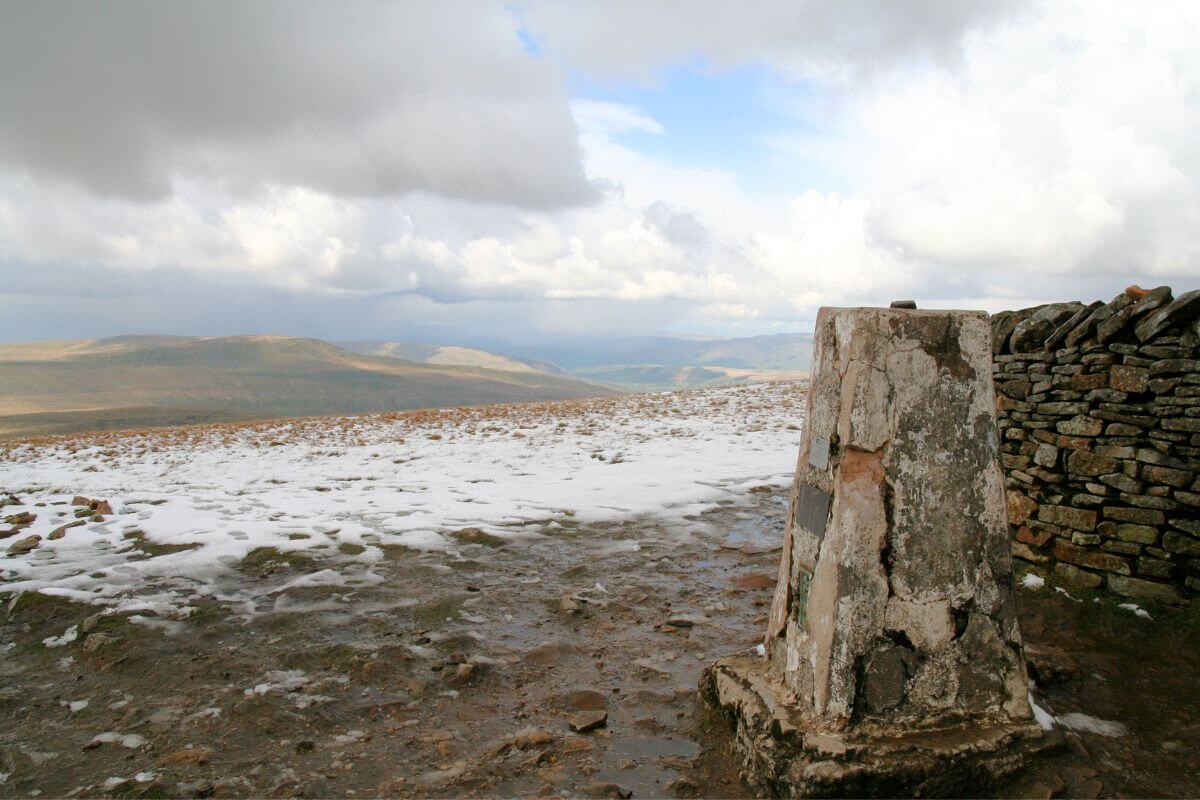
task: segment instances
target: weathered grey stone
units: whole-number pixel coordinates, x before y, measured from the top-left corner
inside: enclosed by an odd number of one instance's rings
[[[1088,402],[1113,403],[1123,403],[1129,398],[1126,392],[1108,388],[1102,388],[1089,391],[1085,398]],[[1108,376],[1096,376],[1106,378]]]
[[[1026,319],[1016,325],[1009,341],[1009,346],[1013,353],[1026,353],[1042,349],[1048,339],[1058,327],[1083,307],[1078,303],[1056,303],[1043,306],[1038,309]]]
[[[1153,345],[1146,345],[1139,348],[1139,354],[1147,358],[1156,359],[1168,359],[1187,358],[1192,355],[1192,349],[1175,346]]]
[[[1076,565],[1106,572],[1128,575],[1132,572],[1126,559],[1114,554],[1101,552],[1078,546],[1069,541],[1060,539],[1056,541],[1054,548],[1054,556],[1061,561]]]
[[[1099,588],[1104,582],[1103,576],[1079,568],[1070,564],[1061,562],[1054,565],[1054,574],[1066,583],[1087,588]]]
[[[1146,495],[1138,495],[1126,493],[1120,493],[1120,499],[1124,502],[1135,507],[1147,509],[1155,509],[1163,511],[1171,511],[1177,508],[1178,504],[1174,501],[1161,497],[1149,493],[1153,490],[1147,490]]]
[[[993,406],[991,328],[985,313],[870,309],[821,309],[816,326],[813,377],[778,581],[768,624],[765,659],[731,658],[716,663],[704,676],[705,695],[733,721],[745,778],[758,789],[784,795],[955,792],[1016,765],[1023,747],[1042,738],[1026,700],[1027,683],[1013,601],[1008,519]],[[1092,515],[1087,509],[1064,509],[1066,514]]]
[[[1099,324],[1132,304],[1133,300],[1128,294],[1122,293],[1107,304],[1098,308],[1071,331],[1064,339],[1064,345],[1072,346],[1086,338],[1092,336]]]
[[[1054,330],[1044,343],[1047,350],[1055,350],[1060,343],[1065,343],[1067,336],[1094,313],[1106,305],[1101,301],[1097,301],[1088,306],[1082,307]],[[1060,350],[1059,356],[1063,355]]]
[[[1049,415],[1076,415],[1088,413],[1090,407],[1088,403],[1076,402],[1046,402],[1038,405],[1037,410],[1039,413]]]
[[[1115,389],[1125,392],[1146,392],[1146,381],[1150,376],[1150,372],[1141,367],[1128,367],[1122,363],[1117,363],[1109,374],[1109,384]]]
[[[1168,551],[1186,556],[1200,556],[1200,540],[1168,530],[1163,536],[1163,548]]]
[[[1007,352],[1011,335],[1017,325],[1028,318],[1042,307],[1036,306],[1009,312],[1000,312],[991,319],[992,343],[993,352],[998,355]],[[1005,358],[1011,356],[999,356]]]
[[[1059,433],[1072,436],[1097,436],[1104,430],[1104,421],[1084,415],[1079,415],[1071,419],[1056,423],[1056,429]]]
[[[1049,505],[1042,505],[1038,511],[1038,520],[1080,531],[1089,532],[1095,529],[1097,518],[1096,512],[1067,506]]]
[[[1104,518],[1146,525],[1162,525],[1165,520],[1165,515],[1160,511],[1152,509],[1136,508],[1126,508],[1114,506],[1104,508]]]
[[[1180,593],[1173,587],[1169,585],[1121,575],[1108,575],[1108,590],[1120,595],[1137,599],[1174,604],[1182,603],[1184,599]]]
[[[1187,492],[1179,490],[1173,490],[1172,497],[1179,502],[1191,506],[1196,507],[1200,506],[1200,493]]]
[[[1115,472],[1118,468],[1118,463],[1116,459],[1081,450],[1075,450],[1067,457],[1067,468],[1070,473],[1076,475],[1090,477],[1100,476]]]
[[[1172,301],[1172,293],[1169,286],[1160,286],[1148,292],[1131,305],[1127,306],[1099,324],[1096,329],[1096,338],[1098,343],[1104,343],[1114,337],[1129,323],[1158,308]]]
[[[1131,524],[1121,524],[1112,526],[1111,532],[1112,536],[1121,540],[1151,545],[1157,544],[1158,528],[1150,526]]]
[[[1169,521],[1171,525],[1195,537],[1200,538],[1200,520],[1195,519],[1177,518],[1173,518]]]
[[[1169,561],[1143,556],[1137,560],[1137,575],[1168,580],[1173,577],[1175,570],[1175,565]]]
[[[1104,543],[1102,547],[1105,551],[1113,552],[1128,555],[1139,555],[1142,550],[1142,546],[1138,543],[1119,540],[1111,540]]]
[[[1195,373],[1200,371],[1200,361],[1192,359],[1167,359],[1153,363],[1149,368],[1149,375],[1153,377],[1182,373]]]
[[[1183,325],[1200,315],[1200,290],[1194,290],[1185,293],[1166,306],[1145,316],[1134,328],[1134,332],[1139,341],[1146,342],[1174,325]]]
[[[1043,467],[1052,469],[1057,466],[1059,449],[1051,444],[1042,443],[1038,447],[1034,457],[1034,462]]]
[[[1185,487],[1193,480],[1193,472],[1154,465],[1148,465],[1142,469],[1142,476],[1149,482],[1163,484],[1179,488]]]

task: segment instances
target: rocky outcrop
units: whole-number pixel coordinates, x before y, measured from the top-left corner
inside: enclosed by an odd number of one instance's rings
[[[997,408],[1014,555],[1076,584],[1143,600],[1178,603],[1200,591],[1200,289],[1176,296],[1165,286],[1148,291],[1132,286],[1108,303],[1058,304],[993,315],[991,328]]]

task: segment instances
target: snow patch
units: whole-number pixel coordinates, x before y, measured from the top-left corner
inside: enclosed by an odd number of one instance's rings
[[[103,447],[88,435],[9,446],[0,462],[0,485],[30,486],[8,512],[37,514],[27,533],[42,535],[40,547],[0,563],[0,593],[42,592],[122,612],[144,613],[142,620],[185,617],[196,599],[216,598],[253,607],[273,588],[243,581],[244,559],[256,551],[284,563],[331,559],[300,578],[292,565],[288,589],[341,585],[347,563],[369,567],[396,546],[451,560],[462,547],[446,535],[463,527],[479,527],[517,547],[542,535],[567,535],[590,525],[652,516],[662,522],[662,537],[720,503],[745,502],[751,487],[786,487],[793,475],[806,385],[783,382],[586,400],[456,409],[414,414],[305,419],[238,427],[218,426],[105,435]],[[74,494],[110,501],[116,513],[102,522],[74,527],[61,539],[49,540],[48,532],[72,519],[69,503]],[[612,553],[635,552],[652,541],[595,542]],[[73,642],[67,633],[46,642],[51,648]]]
[[[1057,721],[1066,728],[1075,731],[1084,731],[1111,738],[1127,736],[1129,732],[1126,726],[1118,722],[1104,720],[1078,712],[1071,712],[1057,717]]]
[[[1132,603],[1121,603],[1118,608],[1130,611],[1137,616],[1148,620],[1152,620],[1152,616],[1146,611],[1136,604]]]
[[[1039,706],[1034,700],[1032,693],[1028,693],[1028,701],[1033,712],[1035,719],[1045,732],[1053,729],[1055,722],[1054,716]]]
[[[122,734],[117,732],[109,731],[100,734],[94,737],[92,741],[97,744],[106,743],[118,744],[123,747],[131,749],[137,749],[143,746],[146,742],[145,738],[137,734]]]
[[[1042,577],[1032,573],[1026,573],[1021,580],[1021,585],[1026,588],[1033,589],[1042,589],[1045,585],[1045,581]]]

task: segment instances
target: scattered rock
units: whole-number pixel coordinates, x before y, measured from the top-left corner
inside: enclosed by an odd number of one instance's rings
[[[572,643],[561,641],[550,641],[541,643],[526,653],[523,659],[525,663],[537,665],[551,665],[560,663],[565,656],[577,654],[578,650]]]
[[[563,737],[562,744],[562,753],[565,755],[580,752],[587,752],[592,750],[594,746],[590,740],[584,737],[573,736]]]
[[[448,535],[461,542],[469,544],[477,544],[489,547],[502,547],[507,544],[507,540],[501,537],[488,533],[477,527],[467,527],[452,532]]]
[[[48,534],[48,539],[53,540],[57,540],[63,538],[69,529],[87,524],[85,520],[77,520],[70,523],[65,524],[54,529]]]
[[[666,789],[678,797],[683,797],[687,798],[700,796],[701,792],[701,787],[693,780],[685,776],[681,776],[671,781],[666,785]]]
[[[84,650],[87,652],[94,652],[106,646],[119,642],[121,638],[103,633],[93,633],[88,635],[84,642]]]
[[[1061,649],[1049,646],[1032,644],[1026,642],[1024,649],[1027,666],[1032,676],[1038,684],[1044,686],[1069,679],[1075,676],[1078,668],[1075,659]]]
[[[1066,784],[1059,775],[1053,773],[1036,781],[1025,796],[1031,800],[1051,800],[1062,796],[1067,790]]]
[[[597,783],[585,785],[580,787],[580,791],[583,795],[594,798],[610,798],[613,800],[627,800],[633,796],[632,790],[626,790],[614,783]]]
[[[530,727],[521,730],[514,734],[512,741],[513,746],[523,750],[548,744],[553,741],[553,737],[546,731],[538,728]]]
[[[607,723],[608,715],[606,711],[598,710],[588,710],[571,716],[568,721],[570,729],[576,732],[583,733],[606,727]]]
[[[163,757],[157,762],[157,766],[161,767],[184,766],[199,766],[207,764],[211,759],[213,751],[205,746],[180,749]]]
[[[776,583],[776,579],[769,575],[758,573],[753,573],[740,576],[734,579],[732,583],[736,588],[744,590],[761,590],[775,587]]]
[[[446,678],[447,685],[458,687],[466,685],[471,681],[476,672],[476,664],[469,662],[459,663],[455,666],[453,673]]]
[[[26,554],[39,546],[42,539],[41,535],[33,534],[16,541],[10,544],[7,550],[7,555],[12,556]]]
[[[27,527],[33,523],[38,517],[35,513],[26,511],[4,517],[4,522],[19,528]]]

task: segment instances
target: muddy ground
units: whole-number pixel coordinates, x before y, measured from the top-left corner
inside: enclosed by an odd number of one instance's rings
[[[749,796],[732,769],[723,729],[703,711],[695,690],[703,668],[718,657],[755,646],[764,627],[782,533],[783,507],[776,493],[761,490],[698,518],[686,534],[651,521],[587,528],[564,526],[559,534],[515,546],[478,533],[456,561],[397,548],[374,570],[386,580],[367,589],[330,585],[297,586],[248,602],[205,601],[184,621],[94,615],[97,609],[28,593],[0,612],[0,797],[57,796],[189,797],[460,796]],[[1082,731],[1003,787],[980,788],[980,796],[1197,796],[1200,792],[1200,686],[1196,680],[1200,638],[1196,612],[1150,609],[1153,621],[1137,617],[1108,600],[1070,599],[1047,588],[1019,591],[1025,636],[1040,651],[1041,703],[1059,715],[1077,711],[1128,726],[1129,734],[1113,738]],[[282,577],[339,571],[341,564],[266,551],[245,559],[236,580],[279,588]],[[76,639],[61,639],[75,625]]]

